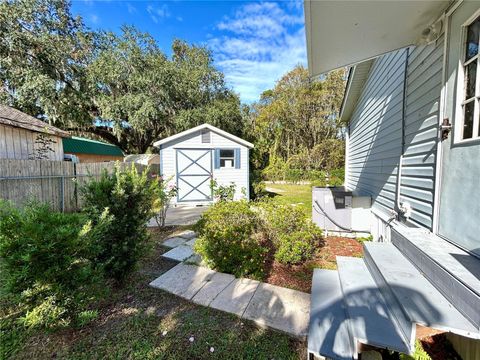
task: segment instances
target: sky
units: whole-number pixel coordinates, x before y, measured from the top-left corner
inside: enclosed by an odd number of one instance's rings
[[[87,26],[93,29],[101,29],[119,32],[122,25],[133,25],[143,31],[151,34],[165,53],[170,56],[172,41],[177,38],[199,45],[204,45],[212,50],[216,68],[224,72],[228,86],[240,95],[242,102],[249,103],[257,100],[262,92],[273,87],[279,78],[298,64],[307,65],[303,8],[303,1],[254,2],[250,1],[187,1],[177,0],[165,1],[105,0],[101,1],[89,0],[73,0],[72,5],[72,14],[81,16]]]

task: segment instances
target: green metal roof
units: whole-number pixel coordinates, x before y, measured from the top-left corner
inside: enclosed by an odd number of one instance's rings
[[[102,155],[119,156],[123,156],[121,149],[115,145],[89,139],[73,136],[70,138],[63,138],[63,147],[64,153],[72,153],[89,154]]]

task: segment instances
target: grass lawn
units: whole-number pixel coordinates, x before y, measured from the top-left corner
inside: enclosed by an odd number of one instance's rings
[[[272,330],[260,329],[251,322],[239,318],[233,315],[197,305],[165,292],[148,287],[148,283],[175,265],[176,263],[159,257],[166,249],[160,245],[163,239],[174,232],[173,229],[166,233],[155,233],[151,241],[152,249],[140,264],[139,268],[122,288],[114,290],[110,298],[98,305],[99,317],[88,325],[79,329],[66,328],[48,332],[41,330],[26,330],[15,324],[15,316],[4,303],[0,303],[0,359],[50,359],[54,358],[71,359],[271,359],[297,359],[304,358],[306,354],[306,343]],[[194,342],[188,341],[193,336]]]
[[[275,196],[275,199],[283,203],[294,204],[300,207],[306,211],[310,216],[312,209],[312,185],[281,184],[266,184],[266,188],[269,193]]]

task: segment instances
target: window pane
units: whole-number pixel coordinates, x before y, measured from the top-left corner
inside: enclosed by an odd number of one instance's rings
[[[234,150],[232,149],[221,149],[220,152],[220,157],[223,158],[233,158],[234,156]]]
[[[468,99],[475,96],[476,75],[477,71],[477,61],[474,61],[465,67],[465,84],[466,94],[465,99]]]
[[[479,50],[478,45],[479,45],[480,23],[480,18],[478,18],[475,22],[468,26],[467,33],[466,56],[466,60],[470,59],[471,58],[477,54]]]
[[[472,101],[464,105],[464,116],[463,135],[463,139],[467,139],[472,138],[473,132],[474,109],[475,102],[476,101]]]

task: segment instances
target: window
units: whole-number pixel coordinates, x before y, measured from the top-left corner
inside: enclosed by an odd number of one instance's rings
[[[201,142],[204,143],[210,143],[211,139],[210,135],[210,131],[208,130],[202,130],[201,135]]]
[[[480,17],[466,27],[465,37],[466,37],[463,67],[463,71],[464,91],[462,101],[462,115],[463,121],[460,133],[461,139],[480,138],[480,81],[479,66],[480,58],[479,54],[480,34]]]
[[[233,149],[220,149],[220,168],[233,168],[235,164],[235,153]]]

